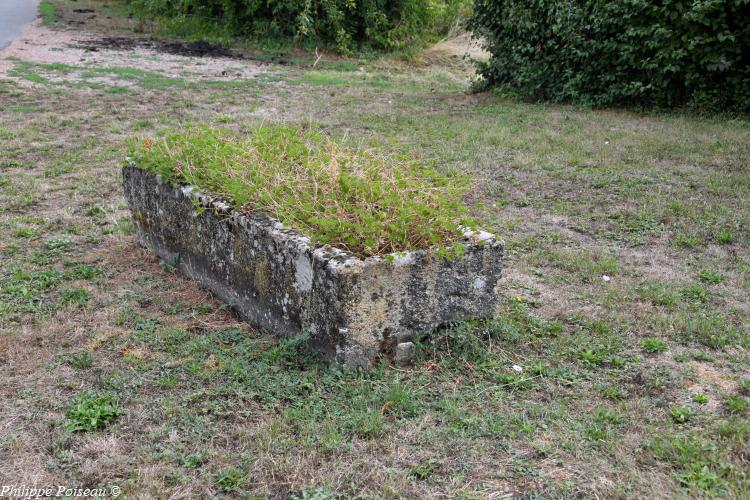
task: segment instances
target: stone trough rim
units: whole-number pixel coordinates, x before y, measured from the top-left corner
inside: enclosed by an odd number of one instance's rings
[[[128,158],[123,170],[128,169],[140,170],[155,177],[158,183],[162,183],[178,189],[190,199],[199,201],[203,210],[212,210],[215,215],[220,215],[240,220],[254,219],[268,223],[272,226],[274,232],[282,233],[287,237],[292,238],[306,250],[326,257],[330,265],[337,267],[365,265],[371,262],[387,262],[396,267],[410,263],[417,256],[426,256],[438,250],[450,249],[459,244],[466,243],[473,245],[479,245],[490,244],[505,247],[505,242],[495,234],[482,230],[475,230],[456,224],[463,233],[462,238],[452,244],[441,246],[437,245],[426,249],[404,250],[381,255],[375,255],[362,258],[351,252],[329,244],[314,245],[311,238],[303,234],[298,230],[285,224],[273,216],[263,212],[249,213],[234,208],[220,198],[212,195],[209,191],[189,183],[174,183],[164,179],[161,175],[146,168],[138,166],[133,159]]]

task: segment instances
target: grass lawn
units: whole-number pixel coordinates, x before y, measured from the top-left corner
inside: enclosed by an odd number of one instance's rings
[[[750,496],[750,122],[744,119],[594,110],[522,103],[489,94],[467,95],[469,74],[460,60],[359,61],[299,55],[282,63],[241,60],[218,63],[155,53],[110,53],[105,50],[57,63],[16,60],[0,84],[0,397],[0,484],[121,487],[128,497],[257,496],[315,498],[355,495],[367,497],[627,497]],[[465,200],[473,217],[506,240],[507,259],[496,320],[456,324],[435,332],[419,347],[415,367],[403,370],[383,364],[369,373],[345,373],[319,363],[293,339],[281,342],[242,323],[221,303],[139,247],[121,192],[120,167],[131,136],[152,136],[184,124],[214,124],[242,133],[266,122],[313,123],[345,144],[375,144],[396,154],[407,153],[446,171],[456,168],[473,179]],[[91,20],[73,10],[102,3],[52,0],[55,30],[78,18],[89,32],[131,24],[112,9]]]

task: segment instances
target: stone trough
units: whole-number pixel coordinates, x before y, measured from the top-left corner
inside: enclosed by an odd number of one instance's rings
[[[394,357],[401,363],[408,361],[415,338],[438,326],[464,318],[492,317],[497,303],[496,285],[502,270],[502,244],[489,233],[467,233],[462,255],[447,259],[423,250],[362,259],[337,248],[315,246],[305,237],[267,216],[241,213],[190,186],[174,186],[156,175],[134,166],[123,167],[124,191],[141,243],[162,258],[233,306],[247,322],[282,336],[308,334],[310,347],[347,368],[368,368],[381,356]]]

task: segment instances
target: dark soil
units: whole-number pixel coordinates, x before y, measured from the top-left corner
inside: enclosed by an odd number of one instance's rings
[[[96,40],[79,42],[77,47],[94,52],[101,49],[118,50],[132,50],[138,48],[148,49],[163,53],[192,57],[213,57],[237,59],[249,59],[245,56],[226,47],[202,41],[190,42],[179,42],[145,38],[121,37],[104,37]]]

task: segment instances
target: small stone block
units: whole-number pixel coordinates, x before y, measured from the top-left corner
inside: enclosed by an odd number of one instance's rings
[[[402,342],[397,345],[394,356],[394,363],[398,366],[408,366],[412,364],[414,353],[414,342]]]

